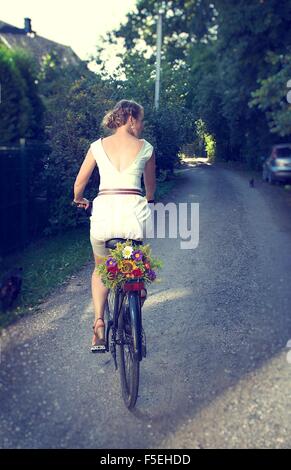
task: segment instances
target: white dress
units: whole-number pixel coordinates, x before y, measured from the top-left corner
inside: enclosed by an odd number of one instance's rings
[[[152,212],[150,206],[145,196],[134,194],[117,194],[113,195],[98,195],[93,199],[92,212],[90,219],[90,236],[102,241],[116,237],[138,239],[142,239],[151,234],[153,229],[152,220]],[[152,155],[153,147],[147,140],[143,139],[143,145],[135,159],[129,166],[122,171],[119,171],[110,160],[105,151],[100,137],[99,139],[91,143],[90,148],[98,166],[100,177],[100,181],[99,190],[105,189],[122,188],[141,189],[141,177],[146,163]]]

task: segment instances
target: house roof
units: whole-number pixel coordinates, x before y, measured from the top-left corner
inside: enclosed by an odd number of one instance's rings
[[[0,20],[0,41],[8,47],[12,49],[17,47],[21,47],[31,52],[40,64],[43,57],[53,49],[56,51],[61,58],[64,65],[77,65],[83,62],[71,48],[70,46],[63,45],[39,35],[34,31],[26,32],[25,28],[19,28]]]

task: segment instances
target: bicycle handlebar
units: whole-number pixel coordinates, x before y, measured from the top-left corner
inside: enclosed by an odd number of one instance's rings
[[[73,201],[72,200],[71,205],[76,206],[79,208],[81,207],[85,207],[85,204],[80,203]],[[89,208],[90,206],[91,205],[93,201],[89,200],[88,199],[89,203]]]

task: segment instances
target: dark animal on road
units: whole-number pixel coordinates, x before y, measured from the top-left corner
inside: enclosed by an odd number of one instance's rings
[[[23,267],[17,267],[19,268],[14,268],[4,275],[0,282],[0,298],[2,310],[4,311],[11,307],[13,303],[18,296],[21,290],[22,280],[22,273]]]

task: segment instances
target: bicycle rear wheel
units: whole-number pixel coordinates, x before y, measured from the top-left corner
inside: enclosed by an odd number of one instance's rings
[[[139,342],[140,332],[136,330],[136,323],[135,319],[140,315],[140,304],[138,294],[137,292],[131,292],[130,295],[126,295],[124,299],[123,306],[118,322],[118,334],[119,340],[118,357],[122,394],[124,402],[128,409],[132,409],[135,405],[138,396],[139,380],[140,369],[139,348],[135,348],[137,336]]]

